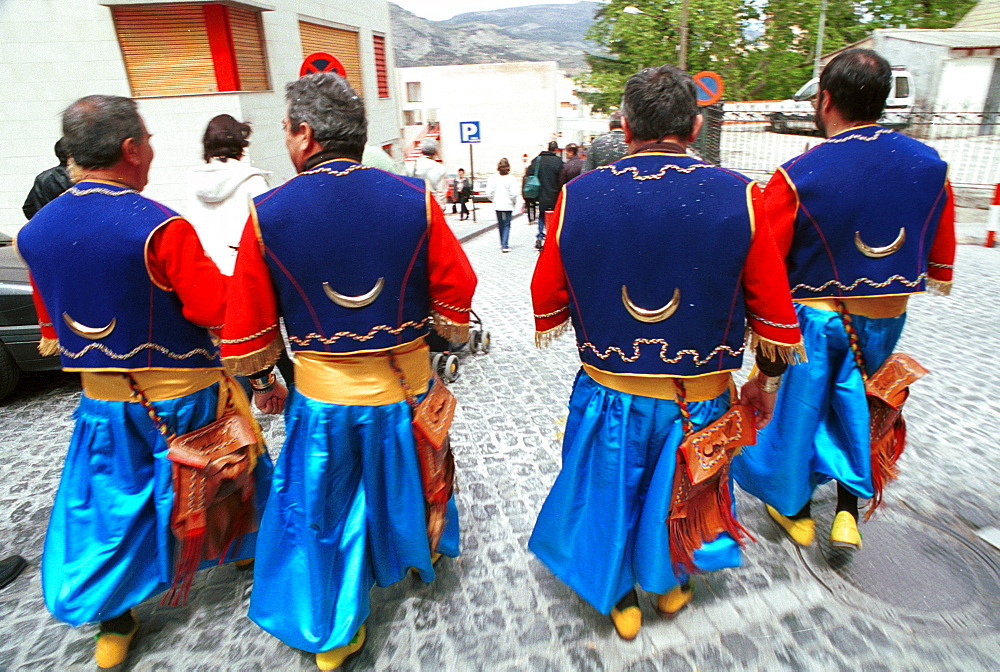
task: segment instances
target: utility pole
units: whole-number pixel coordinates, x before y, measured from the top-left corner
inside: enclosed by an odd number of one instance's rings
[[[688,28],[688,0],[682,0],[681,11],[680,40],[679,67],[682,71],[687,69]],[[823,0],[825,8],[826,0]]]
[[[813,74],[813,78],[819,78],[821,69],[821,60],[823,45],[826,18],[827,0],[822,0],[821,4],[818,30],[817,35]]]

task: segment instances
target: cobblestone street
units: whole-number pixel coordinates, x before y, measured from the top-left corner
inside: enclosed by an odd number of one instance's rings
[[[437,581],[427,586],[414,577],[373,592],[367,645],[344,669],[409,670],[866,670],[1000,670],[1000,552],[975,536],[978,529],[1000,526],[1000,437],[1000,380],[992,358],[1000,349],[1000,250],[960,245],[953,296],[913,298],[901,347],[932,371],[915,386],[907,409],[909,440],[900,480],[889,487],[885,510],[863,528],[865,548],[852,558],[836,553],[826,542],[835,496],[832,487],[821,488],[816,504],[817,544],[797,550],[769,520],[758,501],[739,491],[738,506],[743,523],[758,539],[745,548],[743,567],[696,578],[694,603],[671,622],[657,616],[649,600],[640,596],[646,621],[637,641],[619,641],[610,622],[565,588],[526,548],[537,512],[560,467],[560,441],[571,383],[579,364],[571,333],[544,350],[535,349],[528,286],[535,259],[534,231],[521,216],[511,226],[511,254],[501,254],[495,229],[464,244],[480,278],[474,308],[493,338],[490,354],[463,357],[460,377],[452,387],[460,403],[452,438],[456,454],[463,547],[461,558],[441,561]],[[0,670],[92,669],[93,625],[73,629],[51,618],[42,603],[39,568],[45,528],[71,430],[80,385],[74,375],[31,376],[0,408],[0,557],[19,552],[30,562],[27,570],[0,593]],[[160,608],[157,596],[139,606],[140,635],[125,667],[136,670],[314,670],[313,656],[287,647],[245,618],[253,576],[226,565],[200,573],[188,607]],[[281,418],[263,418],[272,457],[278,457],[283,433]],[[479,226],[462,227],[459,236],[492,221],[492,211],[479,209]]]

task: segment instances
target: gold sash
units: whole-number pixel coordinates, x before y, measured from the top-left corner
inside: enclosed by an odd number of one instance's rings
[[[676,401],[676,390],[675,379],[684,383],[686,400],[690,402],[711,400],[722,394],[731,385],[731,374],[727,372],[719,372],[693,377],[650,376],[618,374],[602,371],[584,362],[583,367],[585,372],[600,384],[620,392],[653,398]]]

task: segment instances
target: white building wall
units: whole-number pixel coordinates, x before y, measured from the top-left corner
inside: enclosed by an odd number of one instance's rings
[[[283,84],[296,78],[303,58],[297,21],[301,20],[358,28],[364,90],[369,122],[369,143],[377,146],[398,141],[401,122],[399,89],[393,64],[388,1],[314,0],[269,0],[265,3],[244,0],[247,5],[274,9],[261,13],[272,92],[225,93],[137,98],[139,109],[146,121],[156,155],[145,194],[179,210],[183,208],[186,170],[201,162],[200,140],[209,119],[224,112],[254,125],[247,160],[270,173],[269,182],[275,186],[295,174],[286,152],[280,122],[284,115]],[[0,0],[0,88],[5,94],[0,104],[0,230],[12,235],[25,221],[20,208],[37,173],[56,164],[52,147],[61,134],[60,112],[74,100],[89,94],[131,95],[109,7],[115,0]],[[390,98],[378,100],[372,32],[385,35]],[[166,0],[119,0],[119,4],[156,4]]]
[[[994,58],[963,58],[944,61],[934,110],[952,112],[973,112],[978,113],[984,110],[994,65]]]
[[[424,123],[432,113],[440,124],[442,159],[449,173],[455,173],[459,167],[469,170],[469,145],[461,143],[459,122],[480,121],[482,142],[473,146],[476,175],[494,174],[499,158],[508,158],[515,173],[523,172],[522,156],[526,153],[530,159],[543,150],[549,141],[556,138],[558,105],[557,82],[560,76],[555,62],[521,62],[511,63],[399,68],[397,94],[404,110],[422,110]],[[409,103],[406,99],[406,82],[420,82],[422,102]]]

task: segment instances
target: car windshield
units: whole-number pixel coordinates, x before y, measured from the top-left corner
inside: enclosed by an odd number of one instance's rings
[[[815,97],[818,87],[818,80],[813,79],[804,85],[794,94],[793,99],[799,101],[810,100]]]

